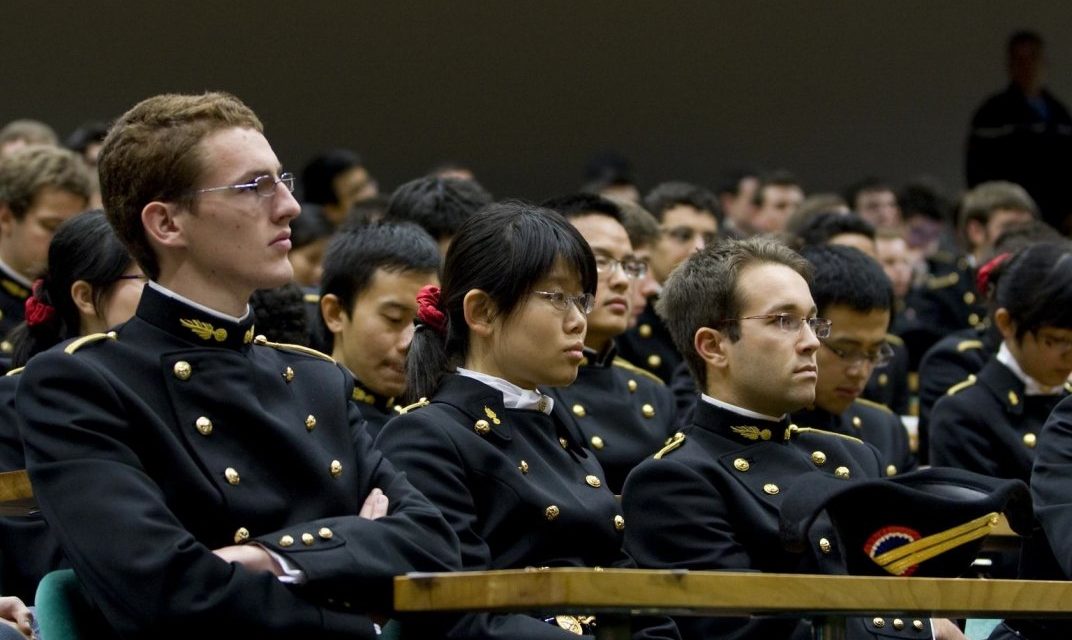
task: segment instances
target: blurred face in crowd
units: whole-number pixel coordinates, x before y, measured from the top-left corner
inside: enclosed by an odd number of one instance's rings
[[[327,328],[334,335],[333,357],[351,370],[358,379],[373,392],[388,398],[400,396],[405,388],[405,361],[414,331],[413,321],[417,312],[416,297],[421,288],[427,285],[439,286],[435,272],[411,271],[389,271],[379,267],[374,273],[368,284],[356,297],[352,309],[343,309],[337,296],[329,293],[321,298],[321,309]]]
[[[877,258],[892,284],[895,296],[899,299],[903,299],[907,295],[911,285],[912,273],[912,268],[906,242],[901,238],[884,238],[880,237],[876,240]]]
[[[638,317],[642,314],[648,303],[648,299],[659,292],[660,286],[654,275],[651,266],[652,247],[645,245],[634,247],[634,256],[647,267],[644,276],[633,281],[631,289],[632,308],[632,317],[628,325],[632,327],[636,325]]]
[[[378,184],[363,166],[357,165],[335,176],[332,183],[337,200],[337,204],[327,204],[323,206],[326,215],[332,223],[337,225],[343,222],[350,209],[355,203],[374,197],[378,194]]]
[[[737,194],[727,193],[720,195],[720,203],[727,218],[733,222],[735,226],[744,231],[748,231],[753,212],[753,200],[760,181],[756,176],[746,176],[739,181],[737,187]]]
[[[634,254],[626,231],[621,223],[609,216],[595,213],[571,218],[571,222],[589,244],[595,256],[597,266],[598,280],[593,310],[588,314],[588,327],[584,345],[600,353],[613,338],[625,332],[631,319],[632,293],[634,279],[626,272],[626,268],[635,268],[639,263]]]
[[[968,220],[966,227],[966,233],[971,244],[973,253],[978,257],[983,257],[992,247],[995,240],[1009,228],[1032,221],[1034,217],[1030,211],[1015,209],[1002,209],[993,210],[985,225],[977,220]]]
[[[897,227],[900,223],[900,211],[895,194],[891,190],[882,189],[880,190],[866,190],[859,193],[856,198],[856,210],[859,215],[877,228]]]
[[[17,219],[14,214],[6,205],[0,204],[0,257],[7,265],[27,279],[32,280],[42,275],[47,265],[48,246],[56,229],[59,225],[87,208],[89,202],[82,196],[53,187],[43,187],[37,193],[21,219]]]
[[[660,227],[660,238],[651,254],[651,267],[654,277],[659,284],[663,283],[674,268],[694,252],[701,250],[716,239],[718,228],[717,220],[713,213],[683,204],[679,204],[664,211]]]
[[[832,321],[831,334],[823,343],[817,354],[818,374],[815,403],[816,407],[838,415],[846,410],[863,391],[875,367],[874,359],[886,344],[886,335],[890,317],[890,310],[878,309],[862,312],[843,305],[833,305],[824,310],[824,317]]]
[[[299,248],[292,249],[288,255],[294,271],[294,281],[303,287],[314,287],[319,285],[323,271],[322,266],[323,257],[330,237],[322,237]]]
[[[789,185],[769,184],[762,188],[762,201],[755,211],[752,225],[757,233],[777,233],[785,230],[788,219],[800,206],[804,199],[804,192],[799,186]]]

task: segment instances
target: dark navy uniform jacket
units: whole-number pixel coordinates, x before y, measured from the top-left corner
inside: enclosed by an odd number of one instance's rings
[[[915,335],[904,335],[905,340],[918,351],[925,351],[942,338],[953,332],[971,328],[982,328],[986,325],[987,313],[983,298],[975,292],[975,271],[968,263],[964,257],[954,260],[943,261],[935,258],[928,261],[932,273],[921,287],[910,292],[909,298],[916,313]]]
[[[1072,493],[1072,399],[1066,398],[1056,406],[1045,424],[1038,442],[1036,459],[1031,476],[1030,486],[1036,519],[1040,527],[1034,534],[1024,539],[1020,565],[1020,577],[1026,579],[1049,580],[1072,580],[1072,502],[1069,498]],[[1072,637],[1072,620],[1006,621],[1009,626],[1022,632],[1024,637],[1033,640],[1062,640]],[[1002,633],[1000,629],[991,638],[1013,638],[1012,634]]]
[[[684,360],[676,348],[668,330],[654,308],[657,297],[651,297],[639,318],[637,325],[627,331],[616,339],[619,355],[629,362],[654,374],[667,384],[671,381],[674,370]]]
[[[570,417],[603,468],[609,489],[620,495],[627,474],[639,462],[655,453],[675,431],[675,409],[673,396],[664,383],[652,374],[616,357],[616,350],[612,348],[600,358],[594,351],[586,349],[586,357],[579,369],[577,379],[570,386],[551,390],[550,395],[569,412]]]
[[[898,336],[890,334],[887,338],[887,342],[893,350],[893,356],[890,362],[884,367],[875,369],[868,381],[862,396],[866,399],[884,405],[899,415],[909,415],[910,395],[908,386],[909,354],[904,343]]]
[[[506,409],[501,391],[477,380],[457,374],[447,374],[428,405],[392,419],[381,432],[376,446],[442,511],[461,540],[463,568],[467,570],[508,569],[531,567],[636,567],[622,549],[625,520],[595,456],[587,449],[559,402],[555,402],[550,415],[534,409]],[[468,614],[461,617],[448,636],[453,638],[562,639],[573,637],[569,632],[527,615]],[[636,632],[635,637],[678,637],[669,619],[662,619],[661,625]],[[642,618],[634,618],[634,627],[643,626]]]
[[[909,446],[908,435],[898,416],[885,406],[862,399],[858,399],[840,414],[836,415],[817,407],[792,413],[791,420],[800,427],[812,427],[855,437],[873,446],[879,451],[883,464],[885,476],[890,476],[918,469],[918,463]]]
[[[14,274],[4,265],[0,264],[0,339],[5,338],[10,331],[25,319],[25,302],[30,294],[30,289],[22,283],[22,278]]]
[[[919,370],[919,449],[921,461],[927,463],[929,454],[929,429],[930,415],[936,402],[947,393],[950,388],[980,371],[990,357],[997,353],[1001,340],[990,328],[964,330],[943,338],[929,349],[922,359]]]
[[[254,338],[251,313],[237,323],[195,308],[148,285],[134,318],[111,333],[82,338],[35,356],[20,377],[15,406],[22,417],[27,466],[41,508],[89,597],[123,637],[373,638],[375,629],[365,613],[390,609],[391,577],[410,571],[452,570],[458,567],[457,540],[439,512],[373,447],[351,397],[352,377],[325,356],[300,347],[276,347]],[[218,559],[211,550],[242,543],[258,543],[304,574],[304,584],[291,586],[268,573],[252,572]],[[372,521],[356,515],[373,487],[382,489],[390,501],[389,515]]]
[[[393,397],[386,397],[375,393],[355,377],[352,397],[362,417],[366,422],[366,427],[372,439],[375,440],[383,426],[393,417],[398,415],[397,406]]]
[[[67,566],[58,542],[39,511],[28,514],[0,517],[0,594],[19,597],[28,603],[33,603],[38,582],[50,571]],[[19,421],[14,404],[18,379],[16,375],[0,376],[0,471],[6,472],[24,469],[26,465],[22,441],[19,431]]]
[[[1014,478],[1029,482],[1041,431],[1051,411],[1067,392],[1057,396],[1025,396],[1023,382],[1009,369],[994,357],[974,376],[950,389],[947,396],[937,402],[929,420],[931,464],[956,467],[1000,478]]]
[[[779,422],[752,419],[702,400],[696,403],[693,422],[662,451],[639,465],[628,477],[623,495],[623,506],[629,526],[626,530],[626,549],[643,568],[846,574],[844,550],[838,548],[830,520],[821,516],[808,534],[808,549],[795,553],[782,547],[779,509],[785,494],[803,477],[818,469],[844,479],[882,477],[886,469],[876,449],[854,438],[825,431],[791,428],[787,418]],[[676,619],[684,640],[716,638],[765,639],[807,637],[807,624],[789,619],[727,619],[680,617]],[[917,632],[912,624],[899,631],[885,623],[880,633],[896,633],[896,637],[928,637],[929,631]],[[870,637],[879,630],[867,630],[865,622],[855,621],[849,637]]]

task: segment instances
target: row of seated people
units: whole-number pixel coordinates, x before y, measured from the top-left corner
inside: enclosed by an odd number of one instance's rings
[[[26,338],[18,338],[7,400],[48,529],[108,626],[129,637],[326,634],[370,638],[376,613],[390,610],[388,578],[407,571],[557,566],[720,568],[824,572],[849,572],[859,551],[846,531],[822,517],[796,551],[781,545],[779,515],[793,495],[873,480],[883,489],[914,465],[904,432],[890,411],[851,409],[872,368],[890,357],[884,345],[893,297],[879,266],[854,249],[816,246],[801,256],[772,240],[729,241],[694,254],[668,280],[657,305],[702,392],[680,430],[672,395],[660,381],[614,358],[615,338],[628,326],[631,281],[643,273],[620,218],[587,205],[552,204],[560,213],[521,204],[496,204],[461,225],[448,250],[436,286],[426,268],[407,269],[411,256],[435,256],[434,241],[406,226],[381,225],[340,236],[329,252],[320,304],[338,361],[389,331],[360,325],[371,317],[410,336],[405,360],[374,363],[415,403],[371,432],[362,417],[386,393],[360,385],[327,355],[258,337],[248,303],[252,290],[280,285],[290,277],[288,226],[299,210],[254,114],[231,96],[153,97],[123,116],[102,152],[102,187],[109,214],[83,214],[60,229],[46,277],[26,303]],[[788,637],[807,632],[806,624],[779,620],[687,621],[636,619],[637,637]],[[446,621],[410,621],[450,637],[566,637],[568,631],[527,615],[467,615]],[[58,264],[78,253],[120,247],[111,229],[134,256],[111,261],[111,279],[62,278]],[[196,166],[163,197],[128,179],[162,180],[144,149],[171,148]],[[347,294],[328,291],[333,257],[345,264],[347,252],[370,263]],[[937,513],[883,513],[925,538],[954,527]],[[170,134],[176,119],[201,127],[194,155]],[[386,294],[417,303],[415,332],[399,308]],[[358,315],[356,307],[380,283],[387,287],[377,306]],[[858,638],[893,632],[858,620]],[[988,486],[987,497],[1015,494],[1016,483]],[[936,637],[959,637],[948,621],[934,621]],[[858,438],[865,426],[889,442],[866,444]],[[403,249],[377,265],[376,249]],[[921,555],[897,572],[926,566]],[[885,548],[867,553],[877,567]],[[62,243],[69,234],[81,240],[77,248]],[[914,624],[903,634],[926,638]],[[818,403],[824,383],[829,403]]]

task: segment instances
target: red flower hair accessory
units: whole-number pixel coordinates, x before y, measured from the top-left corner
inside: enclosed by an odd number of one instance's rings
[[[447,317],[440,308],[440,288],[433,285],[425,285],[418,293],[416,299],[418,303],[417,320],[435,331],[438,335],[446,335]]]
[[[1012,254],[1008,253],[1003,253],[996,256],[981,266],[977,272],[976,283],[977,291],[985,296],[988,294],[988,288],[991,276],[995,269],[996,269],[1010,258]]]
[[[43,286],[43,279],[37,279],[32,286],[32,292],[25,302],[25,314],[26,322],[29,327],[34,327],[51,322],[54,318],[57,310],[51,305],[39,298],[40,293]]]

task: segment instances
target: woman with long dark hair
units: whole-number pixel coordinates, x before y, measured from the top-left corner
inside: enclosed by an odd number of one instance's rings
[[[560,407],[543,390],[569,384],[576,378],[597,279],[594,256],[582,236],[558,213],[517,202],[491,205],[461,225],[446,255],[440,288],[425,287],[419,296],[418,326],[407,359],[407,393],[418,402],[383,428],[377,445],[444,514],[461,540],[463,567],[470,570],[568,566],[626,567],[635,565],[621,549],[625,522],[600,466]],[[583,616],[559,616],[544,620],[521,614],[467,614],[458,619],[448,634],[451,638],[567,638],[584,631],[591,620]],[[678,637],[671,621],[641,619],[634,623],[640,637]]]

